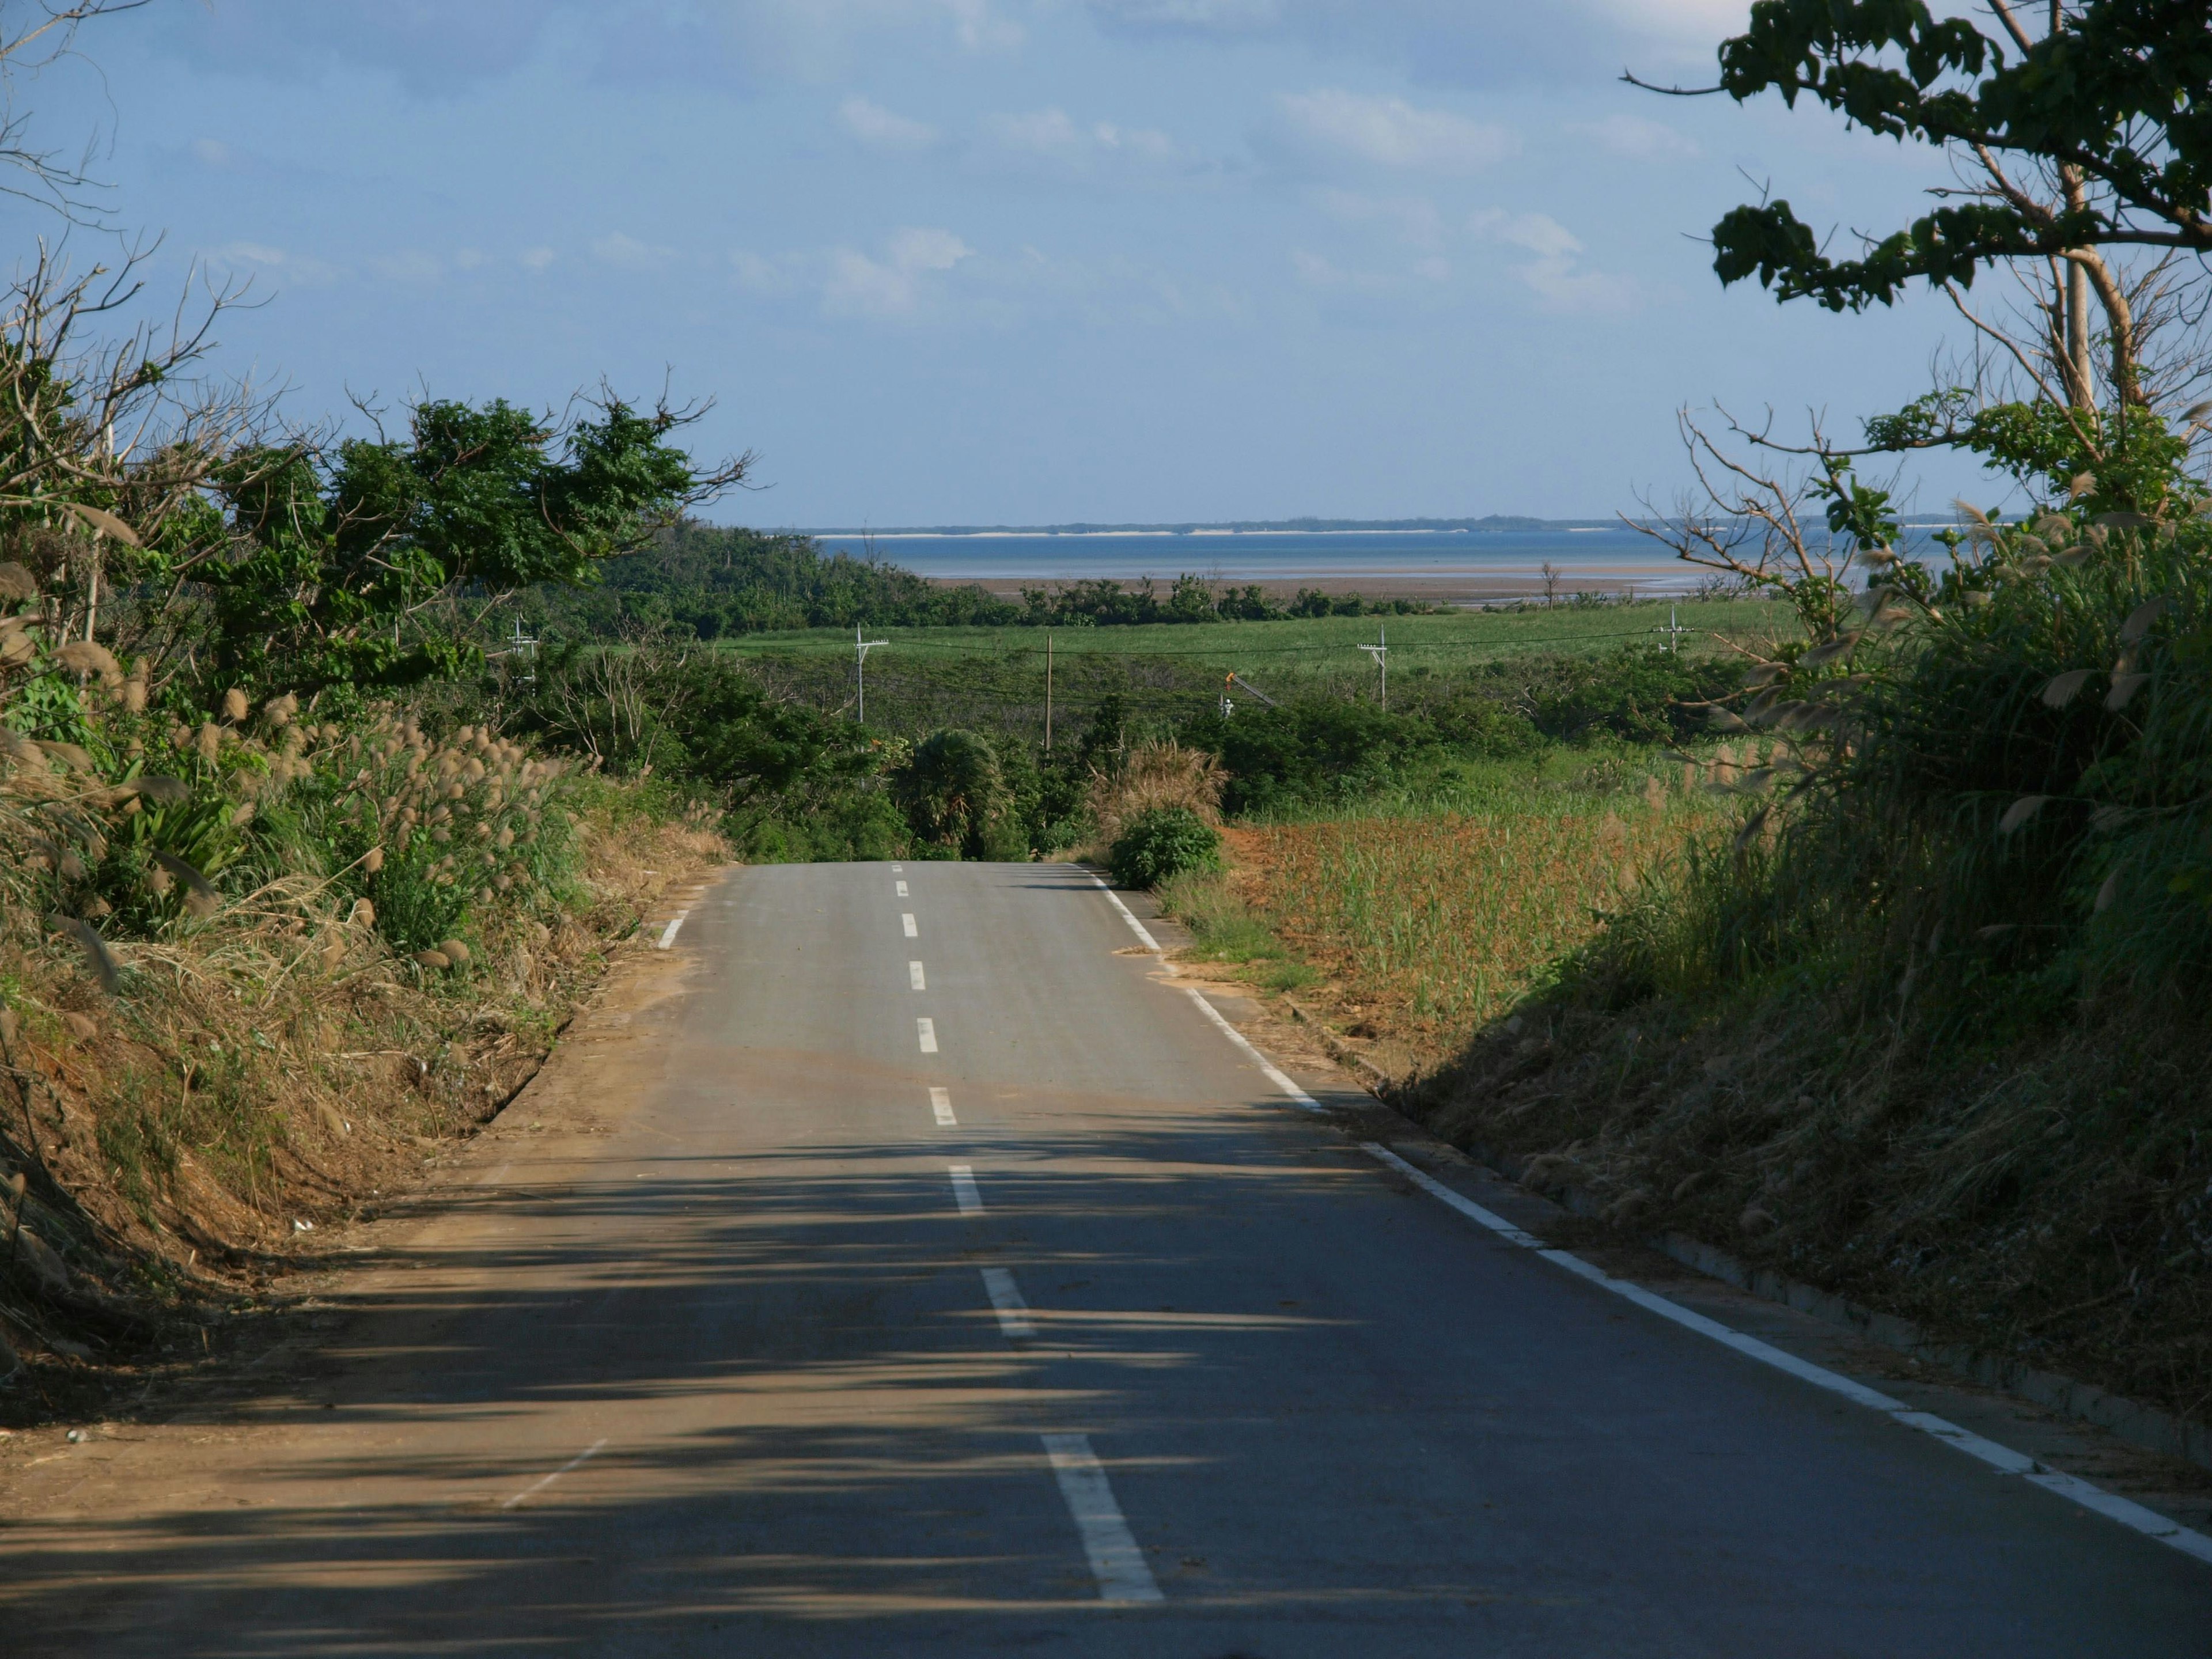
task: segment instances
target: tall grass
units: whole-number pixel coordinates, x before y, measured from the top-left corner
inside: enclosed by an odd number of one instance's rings
[[[1404,810],[1352,818],[1255,825],[1237,833],[1238,858],[1258,872],[1256,905],[1270,926],[1308,962],[1331,975],[1346,996],[1426,1048],[1460,1040],[1552,980],[1560,960],[1598,935],[1650,877],[1720,817],[1721,808],[1701,792],[1686,793],[1649,775],[1649,787],[1565,796],[1529,785],[1514,792],[1493,790],[1480,811]]]
[[[2202,1082],[2212,1042],[2212,528],[2180,491],[2166,519],[2050,512],[2027,526],[1972,523],[1962,554],[1940,580],[1896,575],[1868,592],[1855,626],[1756,668],[1728,718],[1778,732],[1791,746],[1774,796],[1746,802],[1665,868],[1565,962],[1540,1010],[1547,1041],[1486,1032],[1428,1089],[1419,1108],[1446,1133],[1538,1158],[1547,1176],[1612,1198],[1618,1218],[1690,1231],[1978,1343],[2199,1413],[2212,1406],[2212,1115]]]

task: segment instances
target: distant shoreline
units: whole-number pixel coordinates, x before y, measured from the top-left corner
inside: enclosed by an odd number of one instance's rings
[[[788,527],[770,533],[817,538],[889,540],[963,538],[1111,538],[1250,535],[1330,537],[1341,536],[1567,533],[1648,528],[1660,521],[1650,520],[1557,520],[1492,515],[1480,520],[1440,520],[1237,521],[1207,524],[1102,525],[1080,523],[1032,526],[977,526],[817,528]],[[1929,531],[1951,526],[1950,520],[1911,520],[1900,522],[1902,529]]]
[[[817,538],[868,537],[878,539],[959,537],[1102,537],[1263,534],[1302,535],[1500,533],[1612,529],[1620,527],[1620,520],[1554,520],[1490,514],[1480,519],[1328,520],[1304,518],[1281,520],[1133,524],[1071,523],[1031,526],[992,526],[796,528],[782,532]]]

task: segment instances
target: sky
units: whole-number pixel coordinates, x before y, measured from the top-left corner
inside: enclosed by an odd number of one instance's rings
[[[422,394],[556,406],[604,381],[628,398],[714,401],[689,438],[702,455],[755,451],[758,485],[708,516],[775,527],[1530,514],[1589,518],[1673,501],[1686,477],[1674,415],[1717,404],[1798,432],[1813,410],[1839,432],[1920,393],[1959,323],[1928,298],[1852,318],[1718,285],[1700,238],[1728,208],[1769,187],[1813,222],[1887,228],[1948,176],[1933,154],[1851,133],[1817,110],[1656,96],[1619,77],[1697,83],[1747,9],[1738,0],[158,0],[84,29],[75,56],[15,86],[45,138],[76,143],[97,128],[111,224],[163,237],[148,295],[168,304],[191,270],[250,284],[259,306],[224,318],[216,368],[281,388],[297,422],[349,420],[351,395],[396,408]],[[1933,512],[1976,475],[1939,458],[1906,478]],[[21,203],[0,204],[0,225],[19,252],[55,226]],[[113,241],[77,231],[67,248],[79,263],[112,256]]]

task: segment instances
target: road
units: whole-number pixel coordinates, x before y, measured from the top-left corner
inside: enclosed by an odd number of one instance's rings
[[[1149,953],[1089,877],[1068,866],[922,864],[757,867],[731,873],[700,900],[672,945],[670,991],[605,1040],[587,1087],[512,1109],[443,1200],[395,1236],[318,1346],[245,1404],[106,1438],[23,1471],[0,1539],[0,1649],[70,1655],[659,1655],[1536,1656],[2197,1656],[2212,1653],[2212,1567],[1632,1304],[1454,1212],[1283,1094]]]

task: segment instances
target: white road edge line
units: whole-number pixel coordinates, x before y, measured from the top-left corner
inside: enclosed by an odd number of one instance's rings
[[[976,1216],[983,1213],[983,1206],[971,1165],[957,1164],[948,1166],[951,1181],[960,1212],[966,1216]]]
[[[1042,1438],[1059,1486],[1079,1533],[1103,1600],[1111,1602],[1158,1603],[1164,1600],[1114,1497],[1106,1473],[1083,1434],[1044,1434]]]
[[[901,919],[904,936],[910,939],[918,937],[918,930],[915,917],[912,913],[902,913]]]
[[[933,1054],[939,1052],[933,1019],[924,1017],[918,1018],[916,1023],[921,1053]]]
[[[924,966],[921,961],[909,961],[908,964],[911,988],[915,991],[927,990]]]
[[[1161,948],[1154,936],[1149,932],[1107,883],[1094,874],[1089,878],[1105,895],[1110,902],[1146,949],[1158,952]]]
[[[577,1455],[559,1468],[545,1475],[533,1484],[503,1501],[501,1505],[501,1510],[510,1510],[592,1458],[609,1443],[607,1437],[602,1437]]]
[[[1012,1340],[1028,1340],[1035,1337],[1035,1329],[1028,1316],[1029,1308],[1020,1293],[1011,1270],[1000,1267],[988,1267],[981,1270],[986,1290],[996,1314],[1003,1334]]]
[[[1368,1142],[1362,1149],[1450,1207],[1507,1241],[1662,1316],[1758,1361],[1892,1418],[1894,1421],[1939,1438],[2002,1474],[2014,1474],[2201,1561],[2212,1565],[2212,1538],[2074,1476],[2044,1468],[2037,1461],[1930,1414],[1917,1412],[1872,1389],[1740,1333],[1626,1281],[1619,1280],[1569,1252],[1545,1247],[1543,1241],[1459,1194],[1377,1143]],[[1322,1112],[1320,1103],[1271,1062],[1193,986],[1184,990],[1208,1020],[1249,1056],[1284,1096],[1303,1110]],[[1102,878],[1089,875],[1149,951],[1161,950],[1156,939]]]
[[[666,925],[658,940],[656,949],[665,950],[671,948],[678,932],[690,914],[690,907],[687,907],[677,914]]]
[[[932,1086],[928,1091],[935,1122],[941,1127],[957,1127],[948,1091],[943,1088]]]
[[[1634,1284],[1614,1278],[1571,1252],[1545,1246],[1540,1239],[1462,1195],[1380,1144],[1368,1142],[1362,1150],[1446,1205],[1515,1246],[1531,1249],[1541,1259],[1664,1318],[1750,1358],[1890,1418],[1898,1424],[1942,1441],[2001,1474],[2015,1475],[2201,1561],[2212,1565],[2212,1540],[2151,1510],[2072,1476],[2047,1469],[2029,1455],[2001,1445],[1931,1413],[1923,1413],[1858,1382],[1753,1338]]]
[[[1185,986],[1184,990],[1206,1018],[1250,1058],[1271,1083],[1300,1109],[1315,1112],[1323,1110],[1318,1102],[1271,1062],[1194,987]]]

